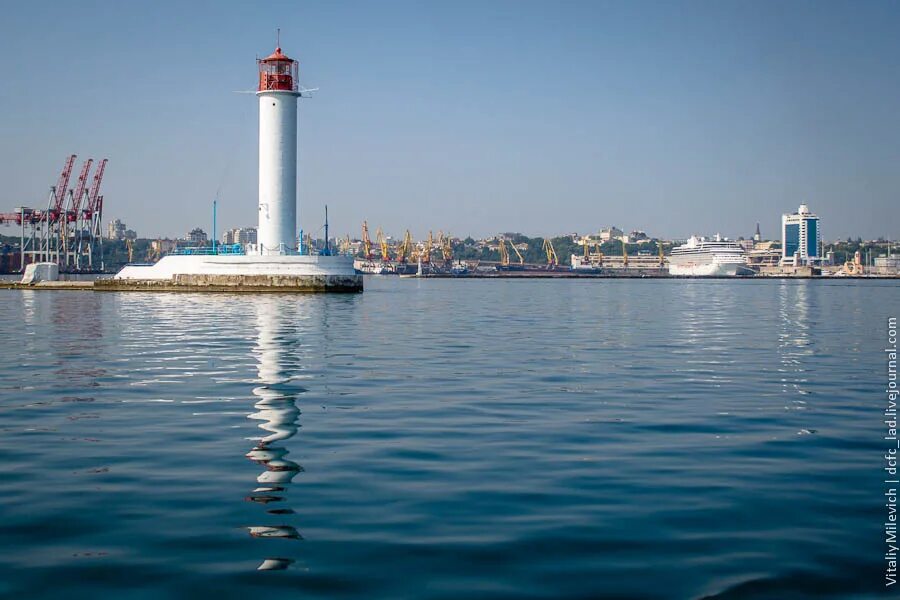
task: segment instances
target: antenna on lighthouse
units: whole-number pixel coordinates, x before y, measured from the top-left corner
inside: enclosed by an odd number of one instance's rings
[[[276,28],[276,48],[280,48],[280,28]]]

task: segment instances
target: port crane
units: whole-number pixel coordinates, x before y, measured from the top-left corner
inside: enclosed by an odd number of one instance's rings
[[[71,210],[67,212],[67,218],[68,222],[76,222],[79,218],[82,205],[88,188],[87,183],[90,169],[93,163],[93,159],[89,158],[84,164],[81,172],[77,180],[77,184],[72,196]]]
[[[14,213],[0,213],[0,224],[13,224],[21,227],[20,246],[20,267],[36,262],[56,262],[62,270],[93,270],[94,253],[99,256],[102,270],[102,232],[101,228],[103,197],[99,192],[107,159],[100,161],[89,192],[84,192],[94,159],[88,159],[83,165],[74,191],[68,189],[77,156],[73,154],[67,157],[55,187],[51,186],[47,209],[43,210],[20,206]]]
[[[449,232],[445,238],[442,231],[439,231],[438,240],[438,244],[441,249],[443,259],[446,264],[451,264],[453,257],[453,253],[451,240]]]
[[[623,254],[623,268],[627,269],[628,267],[628,255],[626,242],[625,242],[623,238],[621,241]]]
[[[510,241],[509,243],[517,257],[518,261],[520,265],[524,265],[524,258],[523,256],[517,247],[514,243]]]
[[[500,262],[501,266],[510,266],[510,256],[506,244],[508,243],[516,255],[518,260],[519,265],[524,265],[524,258],[514,243],[511,241],[500,238],[498,247],[500,255]]]
[[[53,189],[52,195],[54,199],[53,207],[50,211],[50,221],[58,221],[65,209],[65,205],[67,193],[68,184],[77,156],[74,154],[69,156],[66,162],[57,184]]]
[[[413,250],[413,244],[411,235],[408,229],[406,230],[404,238],[402,242],[398,247],[396,258],[399,263],[406,263],[411,257]]]
[[[390,262],[390,257],[388,244],[386,239],[381,228],[379,227],[376,233],[376,240],[379,245],[381,256],[381,260],[384,262]]]
[[[373,260],[374,256],[372,252],[372,243],[369,236],[367,221],[364,221],[362,225],[362,232],[363,254],[364,258],[368,260]]]
[[[430,264],[431,252],[433,244],[433,234],[430,230],[421,255],[421,262],[424,264]]]
[[[551,268],[555,267],[558,263],[558,257],[556,252],[552,244],[552,241],[548,238],[544,238],[542,248],[546,255],[548,267]]]

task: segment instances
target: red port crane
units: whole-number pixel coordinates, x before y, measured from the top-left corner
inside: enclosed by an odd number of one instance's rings
[[[87,187],[87,181],[90,169],[93,163],[93,159],[89,158],[84,164],[81,172],[78,178],[76,187],[73,193],[72,211],[67,214],[67,220],[74,223],[78,218],[85,191]]]
[[[87,210],[90,212],[86,215],[89,219],[96,213],[98,214],[102,213],[102,206],[103,196],[99,194],[100,187],[108,159],[104,158],[100,162],[94,176],[88,199],[88,205]]]
[[[57,184],[54,190],[55,203],[51,213],[51,221],[55,221],[62,213],[65,207],[65,199],[68,187],[68,184],[77,155],[74,154],[69,156],[66,162]]]

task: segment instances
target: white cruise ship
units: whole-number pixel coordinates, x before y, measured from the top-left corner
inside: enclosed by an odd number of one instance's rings
[[[684,244],[673,249],[669,261],[669,271],[671,275],[692,276],[732,276],[753,273],[748,267],[744,250],[736,243],[716,235],[715,239],[710,240],[705,238],[693,236]]]

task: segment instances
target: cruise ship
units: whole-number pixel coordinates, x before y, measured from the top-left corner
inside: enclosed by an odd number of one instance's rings
[[[714,239],[693,236],[684,244],[673,249],[669,261],[669,271],[671,275],[686,276],[730,276],[751,274],[752,272],[747,266],[747,260],[744,250],[737,243],[716,235]]]

